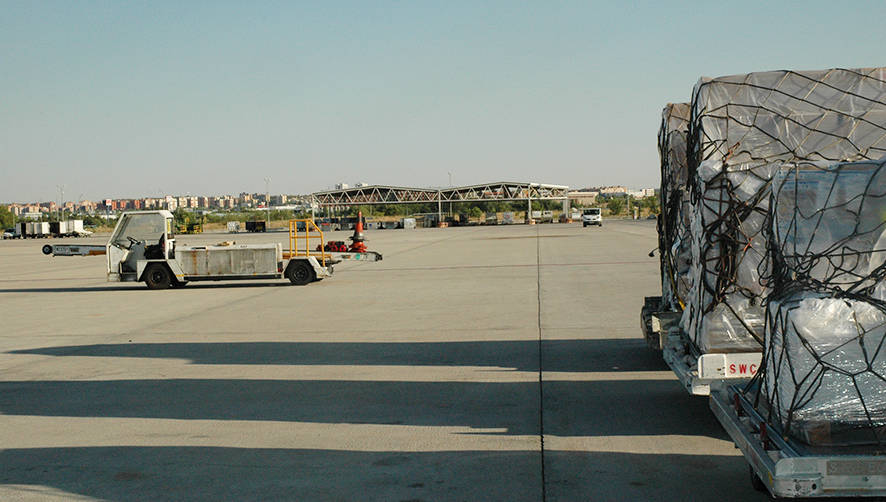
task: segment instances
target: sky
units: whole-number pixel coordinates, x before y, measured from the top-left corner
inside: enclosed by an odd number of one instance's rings
[[[57,201],[61,185],[66,200],[264,192],[266,176],[272,193],[311,193],[343,182],[411,186],[448,186],[503,181],[528,181],[581,187],[618,184],[637,189],[659,185],[656,137],[665,103],[687,101],[698,78],[770,70],[884,66],[886,2],[780,1],[677,2],[439,1],[108,1],[0,1],[0,202]]]

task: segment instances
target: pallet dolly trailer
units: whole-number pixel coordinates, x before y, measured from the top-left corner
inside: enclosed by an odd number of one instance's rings
[[[332,276],[334,265],[344,260],[381,261],[383,256],[376,252],[323,252],[324,234],[311,219],[289,220],[289,251],[284,251],[279,243],[243,245],[229,244],[210,246],[175,246],[173,214],[165,210],[123,213],[106,245],[45,245],[42,249],[43,254],[55,256],[107,256],[107,278],[109,282],[144,282],[150,290],[180,287],[191,281],[245,280],[262,279],[289,279],[294,285],[303,285]],[[311,252],[311,241],[319,241],[321,251]]]
[[[665,361],[678,378],[685,390],[691,395],[708,396],[711,392],[711,385],[716,382],[731,382],[745,380],[755,375],[761,364],[762,352],[710,353],[701,353],[692,342],[687,334],[678,326],[682,312],[661,309],[661,297],[646,297],[641,312],[641,327],[648,346],[655,350],[660,350]]]
[[[881,451],[876,454],[870,448],[858,447],[848,447],[810,448],[783,436],[778,429],[768,424],[741,391],[743,385],[717,381],[711,388],[710,406],[714,414],[748,462],[752,486],[759,491],[766,491],[774,498],[867,497],[886,498],[886,458]],[[744,385],[759,385],[759,380],[745,381]]]

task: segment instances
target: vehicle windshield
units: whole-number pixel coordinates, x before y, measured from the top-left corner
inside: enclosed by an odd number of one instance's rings
[[[128,237],[151,244],[158,243],[165,230],[167,223],[163,215],[154,213],[156,214],[139,214],[125,215],[118,228],[114,236],[113,243],[126,247],[130,246]]]
[[[601,208],[592,208],[590,209],[585,209],[583,213],[583,214],[588,215],[600,215],[601,210],[599,209]]]

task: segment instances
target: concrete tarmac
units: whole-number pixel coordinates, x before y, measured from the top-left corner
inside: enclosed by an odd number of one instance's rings
[[[334,500],[432,501],[443,500],[573,501],[678,500],[766,500],[750,487],[747,465],[710,413],[705,399],[688,396],[657,354],[645,348],[638,323],[643,297],[659,293],[658,259],[646,256],[656,245],[655,222],[612,221],[599,228],[572,224],[367,231],[368,247],[384,254],[383,262],[338,264],[334,277],[299,288],[284,281],[195,282],[177,290],[149,291],[141,284],[106,283],[104,257],[46,257],[39,250],[48,240],[0,241],[0,500]],[[286,233],[178,236],[178,242],[187,244],[289,242]],[[349,232],[328,235],[343,241]],[[78,241],[102,243],[101,237]]]

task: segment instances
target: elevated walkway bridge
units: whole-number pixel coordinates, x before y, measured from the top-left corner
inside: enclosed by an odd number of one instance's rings
[[[524,182],[498,182],[494,183],[442,188],[419,188],[373,185],[317,192],[310,194],[314,207],[340,207],[357,205],[437,203],[438,213],[442,215],[442,204],[456,202],[527,201],[527,210],[531,210],[531,200],[564,200],[564,210],[568,202],[569,186]]]

